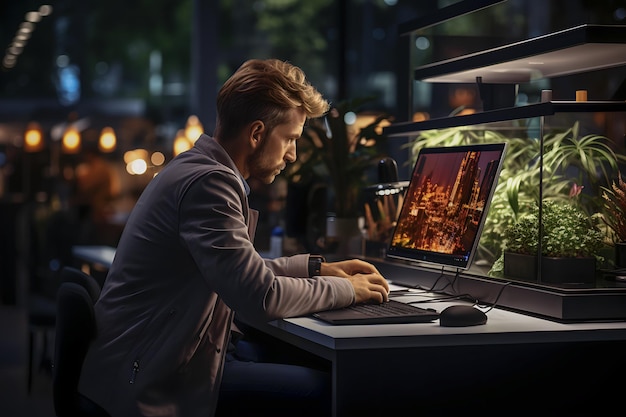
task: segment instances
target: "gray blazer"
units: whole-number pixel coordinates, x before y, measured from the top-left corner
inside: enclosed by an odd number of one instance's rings
[[[264,320],[308,314],[315,311],[343,307],[354,303],[355,297],[350,281],[335,277],[308,277],[308,254],[269,260],[262,259],[253,246],[253,230],[256,223],[255,212],[248,207],[247,186],[231,159],[217,141],[203,134],[193,148],[174,159],[149,183],[132,211],[118,245],[116,255],[95,308],[98,334],[86,357],[79,386],[80,392],[98,403],[114,417],[126,417],[147,415],[196,416],[212,416],[215,410],[224,359],[234,311],[247,320]]]

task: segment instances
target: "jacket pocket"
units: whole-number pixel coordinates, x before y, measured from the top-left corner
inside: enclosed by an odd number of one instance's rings
[[[159,337],[153,337],[151,342],[140,349],[134,357],[129,375],[129,384],[135,384],[136,380],[141,369],[142,363],[148,362],[155,352],[153,348],[157,345],[161,338]],[[173,308],[168,311],[166,316],[161,320],[150,321],[150,322],[141,333],[138,340],[144,340],[151,334],[156,334],[156,331],[162,332],[167,331],[169,324],[177,313],[177,309]]]

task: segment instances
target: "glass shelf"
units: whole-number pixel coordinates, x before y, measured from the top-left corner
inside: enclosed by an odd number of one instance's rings
[[[475,125],[511,120],[553,115],[557,113],[588,112],[615,112],[626,111],[626,102],[606,101],[588,101],[584,102],[566,101],[550,101],[521,106],[487,111],[466,115],[430,119],[422,122],[412,122],[396,123],[383,129],[384,134],[390,137],[411,135],[426,130]]]
[[[414,79],[425,82],[466,83],[474,83],[480,76],[483,83],[500,84],[511,84],[531,81],[538,79],[562,76],[626,65],[626,26],[614,25],[581,25],[576,27],[492,49],[419,67],[414,72]]]

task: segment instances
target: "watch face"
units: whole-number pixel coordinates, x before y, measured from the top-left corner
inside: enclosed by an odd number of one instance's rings
[[[309,276],[315,276],[320,274],[321,268],[321,263],[323,262],[323,258],[320,256],[310,256],[309,259],[308,268]]]

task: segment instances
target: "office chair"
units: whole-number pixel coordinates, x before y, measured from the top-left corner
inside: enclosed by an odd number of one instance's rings
[[[51,265],[69,265],[73,262],[72,247],[73,243],[76,239],[77,224],[71,215],[66,210],[60,210],[41,220],[30,218],[31,230],[27,237],[29,246],[32,247],[31,258],[32,277],[29,288],[28,301],[28,345],[29,351],[27,389],[29,395],[32,390],[33,380],[35,372],[45,370],[50,376],[52,360],[49,350],[50,335],[54,332],[56,324],[56,302],[55,298],[62,280],[61,271]]]
[[[100,287],[95,279],[79,270],[71,267],[64,267],[61,273],[62,282],[57,294],[57,311],[53,373],[53,402],[57,417],[109,417],[107,413],[99,406],[78,392],[78,383],[83,363],[87,350],[97,331],[95,322],[94,305],[100,295]]]
[[[55,329],[56,317],[56,305],[54,300],[43,295],[35,294],[30,294],[28,302],[28,349],[29,351],[27,385],[27,391],[29,395],[32,391],[33,377],[34,371],[44,369],[49,371],[50,359],[48,355],[48,333]],[[36,346],[42,338],[44,343],[41,347],[41,353],[37,363],[35,356]]]

